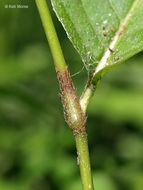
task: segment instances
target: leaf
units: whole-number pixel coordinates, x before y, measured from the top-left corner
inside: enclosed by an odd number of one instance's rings
[[[143,50],[143,0],[92,0],[51,0],[54,9],[58,17],[65,29],[69,38],[72,42],[74,46],[81,56],[84,63],[88,71],[92,73],[96,66],[96,69],[94,73],[95,75],[104,69],[109,68],[125,60]],[[101,74],[97,75],[100,77]]]

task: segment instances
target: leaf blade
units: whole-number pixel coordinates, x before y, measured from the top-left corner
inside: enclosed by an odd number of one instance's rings
[[[118,63],[123,61],[137,53],[143,50],[142,43],[143,45],[143,28],[141,24],[141,20],[143,9],[143,0],[126,0],[128,1],[120,0],[122,1],[114,0],[80,0],[76,0],[72,1],[68,0],[52,0],[53,7],[59,19],[62,23],[68,35],[74,46],[77,50],[81,56],[83,61],[85,64],[87,69],[92,72],[96,68],[96,73],[105,68],[107,68],[117,64]],[[104,56],[106,57],[106,62],[104,59],[104,63],[102,66]],[[116,48],[117,51],[113,52],[112,49]],[[67,15],[70,18],[67,21]],[[112,39],[115,40],[115,42],[113,44]],[[134,32],[134,28],[136,29],[136,33]],[[134,45],[135,42],[139,44]],[[127,24],[127,27],[123,26]],[[117,40],[115,36],[118,36]],[[78,34],[78,38],[76,37]]]

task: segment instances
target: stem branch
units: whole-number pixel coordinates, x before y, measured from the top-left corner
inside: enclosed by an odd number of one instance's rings
[[[100,78],[95,82],[93,82],[93,80],[88,81],[82,94],[80,98],[80,104],[82,109],[85,114],[86,112],[86,110],[91,99],[95,92],[95,90],[100,82]]]

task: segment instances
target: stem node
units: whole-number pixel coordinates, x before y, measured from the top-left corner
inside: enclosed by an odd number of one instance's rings
[[[57,74],[61,90],[62,94],[62,102],[64,109],[64,113],[65,119],[71,129],[72,129],[75,136],[78,134],[80,134],[86,131],[86,118],[84,114],[81,109],[81,107],[79,103],[79,99],[78,98],[74,87],[69,73],[68,68],[67,68],[63,71],[57,71]]]

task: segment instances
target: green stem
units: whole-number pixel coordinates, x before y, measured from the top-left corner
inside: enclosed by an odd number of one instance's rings
[[[85,133],[78,135],[75,137],[77,150],[78,156],[78,162],[80,166],[80,170],[82,181],[83,190],[94,190],[92,178],[91,173],[90,160],[89,156],[88,145],[87,134]]]
[[[52,20],[48,7],[46,0],[35,0],[38,8],[41,19],[51,50],[54,60],[54,62],[57,73],[58,78],[62,93],[62,101],[65,115],[65,119],[69,126],[73,131],[74,136],[75,134],[76,146],[77,148],[79,161],[81,177],[83,186],[83,190],[93,190],[92,176],[91,173],[90,162],[88,148],[88,144],[86,132],[86,118],[82,109],[81,108],[79,100],[76,94],[75,88],[74,87],[66,64],[64,58],[60,45]]]
[[[91,80],[92,81],[86,83],[88,84],[86,85],[84,90],[80,98],[80,104],[82,109],[85,114],[86,112],[86,110],[91,99],[95,92],[95,90],[100,82],[100,78],[95,82]]]
[[[82,109],[85,114],[86,112],[86,110],[91,98],[92,98],[93,94],[94,94],[94,90],[92,85],[91,85],[87,87],[86,87],[80,99],[80,104]]]
[[[65,61],[60,44],[58,39],[54,25],[48,8],[46,0],[35,0],[37,5],[42,22],[45,32],[46,36],[48,40],[49,44],[53,57],[55,66],[58,71],[66,69],[67,66],[66,65]]]

